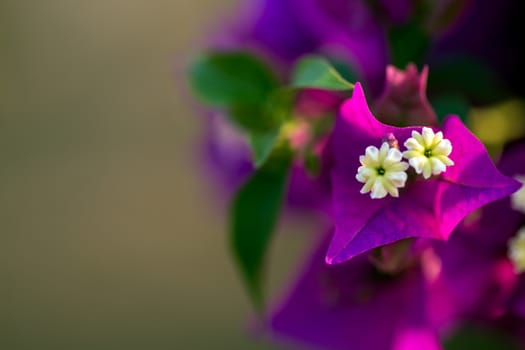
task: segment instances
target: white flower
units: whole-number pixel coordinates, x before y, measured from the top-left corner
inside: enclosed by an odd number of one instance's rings
[[[380,149],[374,146],[369,146],[366,148],[365,155],[360,156],[359,160],[362,166],[358,167],[358,172],[356,178],[359,182],[364,183],[360,193],[365,194],[369,192],[372,199],[384,198],[388,194],[394,197],[399,197],[398,188],[404,187],[407,177],[406,171],[409,167],[408,163],[402,161],[402,154],[397,148],[391,148],[387,142],[384,141]]]
[[[403,145],[408,149],[402,155],[408,159],[409,163],[415,170],[418,174],[422,173],[424,178],[427,179],[432,175],[437,175],[446,171],[446,167],[454,165],[454,162],[448,157],[452,151],[452,147],[451,143],[448,139],[444,139],[441,131],[436,133],[430,128],[424,126],[421,134],[416,131],[412,131],[412,137],[407,140]]]
[[[522,176],[517,176],[514,178],[523,184],[521,188],[513,194],[512,193],[511,200],[512,208],[517,211],[521,211],[521,212],[525,213],[525,175],[520,175]]]
[[[508,255],[512,262],[514,266],[516,273],[520,273],[525,271],[525,227],[522,227],[514,238],[511,239],[508,244],[509,252],[508,250]]]

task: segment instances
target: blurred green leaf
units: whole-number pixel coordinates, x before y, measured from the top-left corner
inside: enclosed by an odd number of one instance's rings
[[[254,132],[264,132],[276,128],[279,124],[275,115],[266,113],[265,106],[243,105],[235,105],[230,108],[227,114],[230,121],[249,133]]]
[[[268,115],[263,113],[264,105],[272,92],[277,86],[277,80],[269,68],[257,58],[245,52],[213,52],[201,56],[192,63],[189,70],[190,81],[195,93],[202,101],[210,106],[224,108],[228,111],[228,116],[238,125],[247,130],[262,130],[273,126],[273,120],[267,120]]]
[[[347,81],[352,82],[359,81],[359,75],[349,64],[348,60],[346,59],[342,59],[335,57],[328,57],[327,59],[337,72]]]
[[[466,99],[460,96],[456,95],[443,95],[432,99],[431,103],[438,117],[439,123],[443,122],[444,118],[449,115],[453,114],[458,115],[465,125],[470,124],[468,119],[469,115],[470,107]]]
[[[277,144],[281,130],[281,126],[287,121],[292,119],[292,115],[296,92],[294,89],[286,88],[275,89],[268,99],[264,109],[259,112],[267,114],[264,119],[271,123],[264,129],[252,129],[249,133],[249,138],[252,150],[254,164],[257,169],[262,166]]]
[[[497,332],[493,330],[469,326],[462,329],[457,332],[444,343],[446,350],[503,350],[501,349],[510,350],[519,350],[520,348],[513,339]]]
[[[269,97],[265,105],[265,113],[271,116],[270,119],[274,121],[273,126],[280,125],[284,122],[292,119],[292,116],[297,90],[289,87],[285,87],[274,90],[272,94]]]
[[[256,57],[244,52],[213,52],[204,55],[196,59],[190,66],[190,80],[196,94],[207,103],[214,106],[230,107],[236,105],[261,105],[266,99],[271,92],[277,85],[277,81],[268,67]]]
[[[268,158],[275,146],[278,140],[280,131],[279,129],[275,129],[267,132],[251,133],[250,136],[250,142],[252,150],[253,155],[253,159],[256,169],[262,166]]]
[[[462,96],[475,103],[494,103],[499,101],[508,96],[508,91],[495,73],[488,66],[478,59],[473,57],[461,55],[462,56],[450,56],[431,66],[428,81],[429,93],[438,95],[441,94],[454,94]]]
[[[392,27],[388,32],[389,41],[390,47],[391,63],[398,68],[404,68],[411,62],[421,65],[423,56],[428,46],[429,39],[422,26],[415,22],[409,22],[409,23],[399,26]]]
[[[352,90],[355,86],[343,78],[330,63],[329,61],[321,57],[313,56],[308,56],[298,61],[293,72],[291,86],[297,88],[313,88],[342,91],[343,90]]]
[[[233,252],[253,302],[258,310],[262,311],[264,307],[263,288],[263,270],[265,257],[276,225],[286,187],[292,156],[290,150],[286,148],[273,150],[270,158],[241,188],[234,199],[231,208],[231,244]]]

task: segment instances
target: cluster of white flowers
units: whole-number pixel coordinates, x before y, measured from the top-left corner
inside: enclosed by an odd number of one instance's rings
[[[407,179],[406,171],[410,165],[414,168],[417,174],[422,174],[426,180],[432,175],[437,175],[445,171],[447,166],[451,166],[455,163],[448,157],[452,151],[451,141],[443,138],[443,132],[434,133],[431,128],[423,127],[422,133],[413,130],[412,135],[403,145],[408,149],[402,153],[396,148],[390,146],[388,142],[383,142],[379,150],[376,146],[368,146],[364,154],[359,158],[361,165],[358,169],[356,179],[364,185],[361,190],[362,195],[370,192],[370,197],[374,199],[384,198],[389,194],[394,197],[399,197],[398,188],[404,187]],[[403,157],[407,159],[409,163],[402,161]]]

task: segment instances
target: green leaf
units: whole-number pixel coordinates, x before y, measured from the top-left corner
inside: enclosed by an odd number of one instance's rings
[[[464,124],[468,125],[468,119],[470,107],[466,99],[460,96],[456,95],[444,95],[433,98],[431,102],[433,107],[436,112],[440,124],[446,116],[453,114],[458,115]]]
[[[352,90],[355,86],[343,78],[327,60],[323,58],[315,56],[308,56],[303,58],[296,64],[292,79],[291,86],[297,88],[314,88],[339,91],[346,90]]]
[[[273,121],[273,125],[281,125],[285,122],[292,119],[292,116],[297,90],[291,88],[285,87],[274,90],[268,99],[265,108],[265,113],[270,116],[269,118]]]
[[[264,106],[235,105],[230,108],[227,114],[230,120],[230,121],[249,133],[254,132],[265,132],[269,130],[274,129],[279,125],[272,114],[267,114]]]
[[[270,158],[243,186],[234,198],[231,208],[231,246],[250,295],[255,306],[260,311],[264,309],[263,286],[263,270],[265,258],[277,221],[286,187],[288,175],[292,159],[290,149],[277,149],[272,154]]]
[[[418,64],[422,64],[423,56],[428,46],[429,39],[427,34],[424,31],[421,25],[416,22],[410,22],[404,25],[393,27],[388,31],[390,47],[391,61],[393,65],[399,68],[404,68],[411,62]]]
[[[281,128],[284,123],[292,119],[292,114],[296,92],[294,89],[287,88],[275,89],[268,99],[263,111],[266,115],[265,120],[273,122],[270,128],[258,130],[253,129],[249,134],[249,138],[252,150],[254,164],[257,169],[262,166],[272,151],[278,144]]]
[[[275,146],[278,140],[279,136],[279,129],[275,129],[264,133],[251,133],[249,138],[252,150],[253,156],[253,160],[256,168],[260,167],[265,163]]]
[[[245,52],[211,52],[195,59],[191,65],[189,70],[190,82],[196,94],[206,103],[212,106],[219,107],[250,106],[261,106],[272,91],[277,85],[277,80],[267,66],[257,58]]]
[[[493,330],[475,327],[464,327],[444,343],[446,350],[499,350],[503,349],[508,350],[517,350],[520,348],[514,340],[514,339],[499,333]]]
[[[337,57],[328,57],[327,59],[337,72],[347,81],[359,81],[359,75],[349,64],[348,60],[346,59],[341,59]]]

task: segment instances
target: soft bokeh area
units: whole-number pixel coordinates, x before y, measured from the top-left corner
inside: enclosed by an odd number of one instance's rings
[[[435,7],[418,6],[422,1],[140,0],[0,0],[0,350],[46,350],[281,349],[293,340],[330,348],[380,350],[388,346],[430,349],[426,344],[444,342],[446,349],[506,348],[525,330],[525,278],[516,271],[525,243],[525,217],[517,211],[514,198],[480,210],[482,205],[510,196],[520,185],[510,177],[522,178],[525,149],[525,101],[521,70],[522,22],[518,1],[432,1]],[[374,189],[367,178],[357,178],[359,156],[376,146],[396,148],[398,143],[412,149],[403,156],[418,161],[409,179],[399,151],[393,178],[384,184],[392,165],[370,165]],[[495,168],[485,150],[456,117],[446,119],[439,133],[423,128],[430,138],[421,143],[400,128],[379,124],[369,110],[395,125],[437,125],[447,114],[458,114],[484,144],[504,175]],[[243,284],[249,285],[254,302],[266,300],[266,332],[258,321]],[[404,194],[404,199],[376,205],[357,192],[374,190],[377,198],[388,195]],[[359,254],[363,256],[349,270],[324,264],[346,261]],[[286,203],[275,236],[272,229],[284,196]],[[238,193],[230,212],[228,200],[248,175],[253,174]],[[427,169],[423,180],[415,178],[421,158]],[[428,238],[459,237],[445,245]],[[397,20],[386,4],[409,17]],[[355,87],[348,108],[338,108]],[[246,52],[212,52],[221,49],[239,49]],[[454,160],[456,169],[441,175]],[[242,283],[238,269],[242,269],[247,283]]]
[[[193,108],[185,88],[184,66],[191,54],[198,51],[211,25],[233,8],[235,1],[218,2],[210,0],[105,0],[85,1],[51,0],[44,1],[4,0],[0,2],[0,277],[0,348],[8,350],[65,349],[262,349],[276,348],[264,341],[251,338],[246,331],[251,313],[248,299],[229,256],[226,242],[224,212],[197,160],[201,118]],[[298,255],[306,244],[301,234],[280,235],[278,244],[274,247],[270,275],[274,291],[293,266],[288,255]]]

